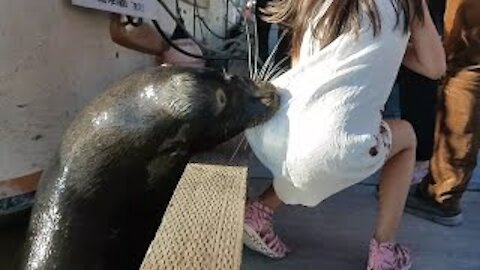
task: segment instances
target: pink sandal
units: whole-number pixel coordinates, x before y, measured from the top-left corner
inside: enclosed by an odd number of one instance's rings
[[[283,243],[273,230],[272,220],[273,212],[270,208],[257,201],[247,203],[245,215],[243,241],[246,246],[251,249],[271,258],[279,259],[285,257],[289,250],[287,246]]]
[[[367,270],[407,270],[411,268],[411,262],[410,253],[408,249],[398,244],[388,242],[386,243],[378,243],[373,237],[370,244],[369,256]]]

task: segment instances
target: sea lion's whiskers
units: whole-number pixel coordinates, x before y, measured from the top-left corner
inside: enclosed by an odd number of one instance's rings
[[[257,21],[255,17],[254,16],[253,23],[254,27],[253,31],[254,37],[254,47],[255,51],[254,58],[254,76],[253,78],[255,81],[258,77],[258,69],[259,51],[259,47],[258,28]]]
[[[285,72],[284,68],[281,68],[281,65],[285,63],[289,58],[289,56],[284,56],[279,62],[273,66],[268,73],[264,75],[263,80],[268,81],[272,79],[272,75],[277,73],[278,71],[282,70]]]
[[[262,70],[260,73],[260,77],[263,82],[265,78],[265,74],[270,71],[269,68],[274,62],[273,60],[275,55],[277,52],[280,44],[285,37],[287,32],[286,30],[282,32],[282,33],[278,39],[274,47],[270,53],[263,67],[262,66]]]
[[[270,58],[272,54],[271,53],[263,65],[259,74],[259,77],[261,81],[264,81],[266,71],[269,70],[274,63],[275,62],[270,60],[273,58]]]
[[[247,42],[247,50],[248,58],[247,56],[249,74],[249,78],[252,79],[253,79],[252,60],[251,44],[250,35],[250,30],[249,30],[247,18],[244,19],[246,32]]]
[[[239,151],[240,150],[243,143],[246,142],[246,138],[244,134],[243,134],[241,139],[234,152],[228,162],[228,163],[232,163],[232,162],[237,155]]]
[[[282,75],[282,74],[286,72],[286,70],[282,68],[280,69],[275,73],[274,72],[273,76],[270,77],[266,80],[270,81],[277,78]]]
[[[260,67],[261,68],[257,69],[257,72],[255,76],[255,79],[258,80],[260,79],[261,81],[261,77],[259,76],[260,72],[259,71],[264,68],[262,67],[266,64],[261,60],[263,59],[258,58],[257,61],[259,63]]]

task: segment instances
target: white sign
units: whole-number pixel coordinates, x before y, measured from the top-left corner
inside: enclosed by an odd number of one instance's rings
[[[72,4],[84,7],[96,9],[116,13],[138,17],[153,19],[158,18],[158,12],[157,14],[159,3],[155,0],[72,0]]]

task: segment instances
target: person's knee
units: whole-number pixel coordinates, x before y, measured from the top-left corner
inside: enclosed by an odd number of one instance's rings
[[[417,145],[417,138],[414,130],[412,125],[407,121],[403,120],[400,120],[398,124],[402,132],[401,133],[404,138],[402,139],[406,142],[406,146],[409,148],[411,148],[416,149]]]

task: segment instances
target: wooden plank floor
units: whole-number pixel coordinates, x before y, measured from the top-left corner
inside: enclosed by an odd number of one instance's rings
[[[245,249],[243,256],[243,270],[285,270],[298,269],[307,270],[311,269],[332,270],[361,270],[366,268],[366,260],[368,253],[368,242],[373,230],[377,206],[373,186],[357,185],[330,198],[317,207],[309,208],[294,206],[286,207],[278,211],[274,219],[274,225],[283,239],[289,244],[293,251],[289,257],[279,261],[271,260]],[[465,221],[464,225],[454,228],[445,227],[405,214],[400,230],[399,241],[409,246],[412,251],[414,264],[411,270],[480,270],[480,193],[471,191],[466,193],[463,202]],[[257,195],[268,182],[264,179],[250,179],[248,183],[251,195]]]
[[[376,213],[377,202],[373,194],[374,190],[371,186],[357,185],[332,197],[317,207],[312,209],[300,207],[288,207],[280,210],[275,217],[275,225],[281,235],[294,251],[288,258],[280,261],[269,260],[244,248],[242,269],[247,270],[319,269],[326,270],[358,270],[365,269],[364,265],[366,259],[368,241],[371,235]],[[465,194],[463,205],[465,216],[465,225],[455,228],[447,228],[406,214],[400,230],[399,240],[411,247],[414,257],[414,270],[480,270],[480,264],[480,196],[479,192],[472,191]],[[11,264],[20,245],[23,241],[25,226],[0,229],[0,270],[12,270]],[[248,189],[251,194],[256,195],[269,183],[263,179],[250,179]]]

